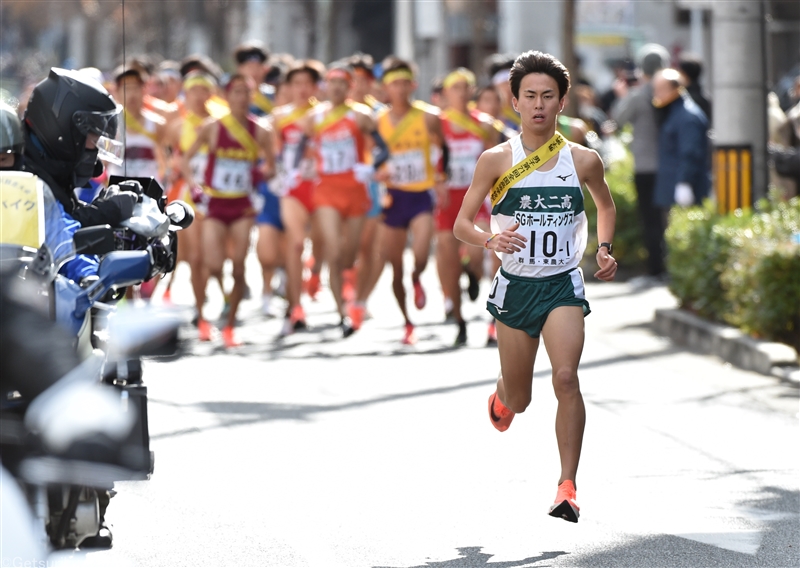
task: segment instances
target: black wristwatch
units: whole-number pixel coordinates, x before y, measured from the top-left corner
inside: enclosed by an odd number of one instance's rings
[[[599,244],[597,248],[597,253],[601,247],[606,247],[608,251],[609,254],[613,254],[613,244],[608,242],[603,242]]]

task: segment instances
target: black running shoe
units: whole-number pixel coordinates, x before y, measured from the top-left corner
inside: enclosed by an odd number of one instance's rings
[[[468,295],[471,301],[476,301],[479,295],[480,291],[480,282],[477,276],[469,270],[465,269],[469,282],[467,290]]]
[[[341,318],[340,325],[341,331],[342,329],[343,338],[346,338],[352,335],[356,330],[353,325],[352,321],[349,316],[345,316]]]
[[[458,323],[458,334],[454,343],[454,347],[459,347],[463,346],[467,344],[467,328],[466,323],[462,321]]]

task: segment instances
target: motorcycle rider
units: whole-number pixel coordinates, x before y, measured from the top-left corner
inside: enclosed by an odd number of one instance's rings
[[[139,195],[130,191],[120,191],[87,204],[77,199],[74,190],[85,186],[91,178],[101,175],[103,171],[101,160],[119,164],[122,156],[122,144],[114,140],[121,109],[104,87],[86,74],[52,67],[49,75],[34,88],[24,116],[23,124],[24,146],[24,168],[44,181],[64,210],[82,226],[107,225],[117,226],[131,216]]]

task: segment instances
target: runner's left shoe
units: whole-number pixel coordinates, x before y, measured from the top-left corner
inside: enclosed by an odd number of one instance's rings
[[[459,347],[463,346],[467,344],[467,329],[466,322],[462,321],[458,323],[458,334],[454,343],[454,347]]]
[[[498,431],[503,432],[507,430],[515,415],[515,413],[508,408],[500,401],[496,391],[489,398],[488,406],[490,419],[493,425]]]
[[[576,491],[573,480],[565,480],[559,485],[555,502],[550,508],[549,515],[558,518],[562,518],[570,522],[577,523],[580,515],[580,509],[576,502]]]
[[[236,336],[233,326],[225,326],[222,331],[222,337],[226,348],[232,348],[239,347],[243,344]]]

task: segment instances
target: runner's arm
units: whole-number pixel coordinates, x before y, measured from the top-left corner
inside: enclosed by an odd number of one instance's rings
[[[197,180],[194,180],[190,162],[204,144],[209,144],[209,152],[211,151],[210,144],[211,137],[212,132],[217,125],[217,121],[210,121],[201,127],[194,142],[180,158],[180,167],[181,173],[190,188],[197,185]]]
[[[273,142],[273,132],[271,128],[258,125],[256,128],[256,140],[263,153],[264,163],[261,169],[265,179],[269,179],[275,175],[275,156]]]
[[[486,245],[492,234],[480,229],[473,224],[479,210],[496,181],[507,168],[506,157],[500,145],[483,153],[477,162],[472,182],[466,194],[456,219],[453,232],[455,237],[469,245],[488,248],[502,252],[518,252],[524,245],[527,239],[514,231],[518,224],[494,237]]]
[[[616,218],[616,209],[607,183],[604,176],[604,168],[602,160],[596,151],[577,146],[572,146],[575,163],[579,176],[589,191],[596,205],[597,211],[597,233],[598,243],[613,242]],[[608,281],[613,280],[617,269],[617,263],[606,248],[602,247],[597,252],[596,257],[600,270],[595,273],[595,277],[601,280]]]

